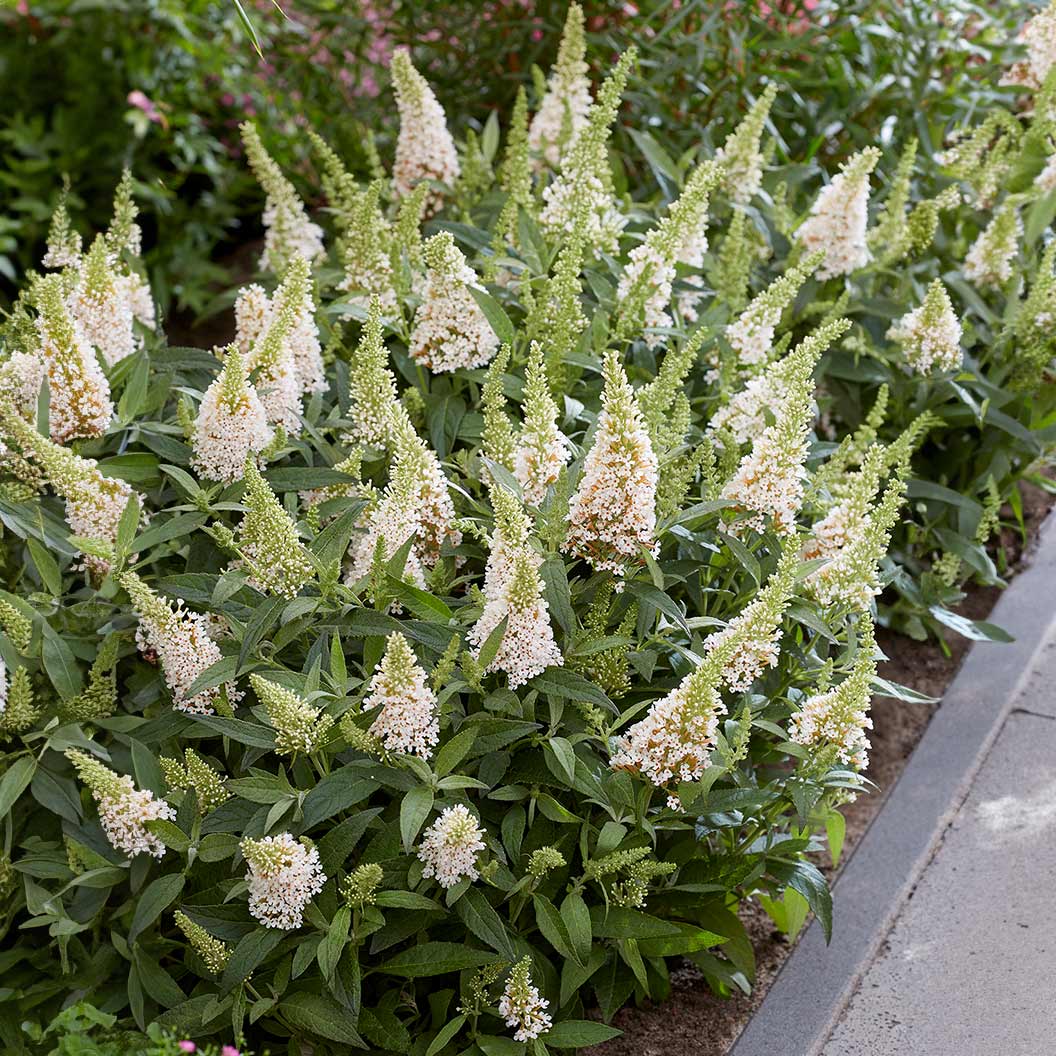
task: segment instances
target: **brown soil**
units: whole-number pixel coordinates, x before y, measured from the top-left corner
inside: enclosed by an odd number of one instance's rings
[[[640,1008],[626,1008],[617,1014],[612,1024],[625,1032],[621,1037],[585,1052],[599,1056],[725,1056],[769,988],[793,946],[756,903],[744,904],[740,914],[755,948],[758,969],[752,994],[722,998],[713,994],[694,965],[672,972],[672,997],[661,1005],[649,1002]],[[900,775],[938,705],[916,704],[885,698],[873,700],[869,778],[879,787],[874,794],[861,796],[843,810],[847,819],[844,862],[864,833]],[[951,633],[944,649],[938,642],[919,642],[883,629],[878,634],[879,645],[889,659],[879,669],[882,676],[933,697],[941,697],[952,680],[971,642]],[[1024,518],[1032,539],[1053,502],[1053,497],[1039,488],[1023,485]],[[973,619],[986,619],[1001,592],[996,588],[972,587],[958,611]],[[1000,541],[1015,571],[1023,554],[1018,535],[1008,532]]]

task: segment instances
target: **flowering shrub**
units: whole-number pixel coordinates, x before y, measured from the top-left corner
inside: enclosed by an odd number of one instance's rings
[[[711,156],[662,162],[676,178],[673,200],[630,204],[609,164],[608,142],[635,55],[622,55],[583,112],[577,76],[582,18],[573,6],[551,90],[572,93],[558,125],[553,102],[536,141],[521,92],[500,155],[496,135],[456,145],[436,95],[405,54],[394,55],[400,116],[398,171],[360,186],[322,139],[313,138],[329,210],[314,219],[252,125],[242,127],[247,156],[266,193],[264,281],[237,292],[235,341],[211,351],[167,345],[143,285],[135,204],[124,181],[109,228],[86,245],[62,209],[54,218],[45,275],[29,279],[4,329],[0,382],[4,582],[0,591],[5,927],[41,936],[6,953],[0,1037],[14,1053],[28,1046],[16,1023],[46,1020],[84,992],[128,1028],[203,1039],[440,1054],[569,1050],[613,1036],[606,1022],[627,1000],[666,996],[671,958],[689,957],[717,992],[750,988],[755,966],[738,907],[755,898],[785,927],[808,907],[830,928],[832,900],[811,852],[840,853],[843,803],[866,788],[870,693],[908,694],[876,675],[875,600],[894,582],[912,619],[946,619],[960,574],[951,557],[920,574],[937,547],[979,573],[1001,500],[1046,443],[1053,252],[1036,245],[1056,200],[1027,176],[1047,163],[1053,78],[1045,71],[1028,118],[996,113],[950,148],[951,180],[916,186],[910,156],[876,205],[876,148],[854,154],[824,183],[808,168],[774,169],[763,139],[775,86]],[[969,489],[984,460],[985,506]]]

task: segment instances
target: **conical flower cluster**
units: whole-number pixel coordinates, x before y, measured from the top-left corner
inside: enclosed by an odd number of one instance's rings
[[[1053,270],[1056,265],[1056,242],[1051,242],[1042,256],[1035,279],[1014,318],[1012,329],[1016,344],[1016,357],[1013,382],[1017,388],[1030,392],[1041,381],[1056,351],[1056,275]]]
[[[192,921],[181,911],[176,911],[173,919],[195,951],[199,954],[208,969],[215,974],[222,972],[226,965],[230,955],[227,945],[222,941],[209,934],[202,926]]]
[[[725,327],[725,335],[743,367],[756,369],[766,364],[771,357],[776,328],[784,312],[792,303],[800,289],[821,261],[821,253],[815,253],[776,279],[755,297],[737,319]]]
[[[255,460],[273,439],[273,431],[267,423],[267,415],[254,387],[249,383],[244,360],[236,345],[232,344],[227,350],[222,371],[207,389],[200,406],[192,442],[192,464],[198,472],[211,479],[230,484],[242,476],[247,459]]]
[[[243,354],[250,356],[250,365],[259,372],[258,387],[271,396],[265,401],[273,421],[281,422],[291,432],[298,431],[302,396],[326,391],[327,385],[324,372],[319,334],[314,317],[315,310],[309,265],[303,257],[295,256],[291,261],[274,296],[270,299],[261,286],[254,284],[240,290],[235,306],[236,326],[236,343]]]
[[[805,339],[781,362],[771,370],[779,371],[786,385],[784,400],[774,408],[775,419],[754,441],[751,452],[742,459],[734,476],[724,487],[722,496],[752,514],[746,520],[735,522],[733,528],[749,527],[763,533],[771,523],[780,534],[791,534],[795,529],[796,517],[802,501],[804,468],[808,446],[808,438],[814,416],[812,372],[820,354],[850,326],[847,320],[839,319],[824,325]]]
[[[819,557],[831,558],[867,530],[871,508],[880,487],[882,478],[887,468],[888,449],[881,444],[875,443],[869,447],[859,470],[847,476],[840,489],[842,497],[811,530],[812,540],[804,549],[804,558],[811,559]]]
[[[0,599],[0,627],[18,651],[25,654],[28,650],[31,642],[32,630],[32,621],[19,609],[4,599]]]
[[[52,438],[61,443],[74,439],[101,436],[110,424],[114,411],[109,384],[81,328],[71,317],[64,301],[61,275],[49,275],[36,285],[36,300],[39,312],[37,323],[50,389],[49,427]]]
[[[381,741],[386,751],[417,755],[428,760],[439,739],[439,719],[436,695],[427,684],[425,672],[417,662],[409,643],[402,634],[395,632],[388,637],[385,654],[370,681],[370,693],[363,703],[363,710],[381,709],[369,730],[370,734]]]
[[[981,287],[1000,287],[1011,278],[1013,262],[1018,252],[1018,242],[1023,233],[1023,224],[1016,207],[1010,204],[1006,204],[997,211],[990,222],[973,244],[966,256],[963,269],[966,277]]]
[[[82,240],[80,235],[72,226],[68,212],[69,184],[66,179],[50,223],[46,246],[46,251],[42,262],[45,268],[57,269],[79,265],[82,249]]]
[[[327,879],[322,870],[318,851],[304,841],[298,841],[289,832],[260,839],[244,838],[240,846],[249,867],[246,878],[249,890],[249,911],[265,927],[289,930],[302,926],[304,910],[313,897],[320,893]]]
[[[563,657],[555,642],[539,570],[542,560],[531,546],[529,523],[524,509],[513,495],[500,486],[491,489],[496,516],[496,525],[485,573],[485,604],[481,616],[468,635],[476,656],[503,619],[507,621],[500,646],[485,672],[504,671],[508,675],[510,688],[517,688],[552,665],[562,665]]]
[[[292,436],[298,435],[301,429],[301,416],[303,409],[303,395],[291,338],[298,314],[292,300],[285,299],[281,310],[268,313],[266,325],[252,346],[248,359],[248,365],[255,379],[255,386],[266,413],[268,423],[281,427]]]
[[[397,196],[408,196],[416,185],[424,181],[452,187],[461,173],[455,143],[448,130],[444,111],[427,82],[414,67],[407,50],[399,49],[393,55],[390,68],[400,120],[393,172],[393,185]],[[427,215],[432,215],[443,202],[443,193],[434,188],[429,191],[426,203]]]
[[[264,148],[255,126],[250,122],[245,122],[240,127],[247,158],[252,169],[266,196],[263,220],[265,231],[265,247],[260,262],[260,267],[281,276],[295,257],[299,256],[308,261],[315,261],[325,255],[322,229],[310,220],[304,205],[293,186]]]
[[[941,279],[935,279],[930,285],[921,305],[900,318],[888,331],[887,336],[900,344],[909,368],[920,374],[957,370],[962,360],[961,342],[962,332],[961,325]]]
[[[278,755],[312,754],[325,744],[334,721],[333,717],[312,705],[294,692],[272,681],[251,673],[250,681],[267,714],[267,721],[275,731],[275,750]]]
[[[234,305],[234,312],[236,328],[235,343],[244,356],[248,356],[256,343],[265,332],[271,316],[271,301],[265,289],[256,283],[239,288]]]
[[[109,717],[117,708],[117,687],[116,670],[121,642],[121,635],[112,632],[103,640],[90,667],[87,685],[79,695],[71,700],[64,701],[61,710],[63,718],[81,722],[90,722]]]
[[[8,685],[6,666],[0,660],[0,741],[28,730],[36,721],[41,711],[34,702],[34,695],[28,669],[23,666],[18,667],[13,674]]]
[[[477,855],[485,846],[477,817],[461,804],[444,809],[439,817],[425,832],[418,849],[418,858],[424,864],[423,875],[426,879],[435,876],[441,887],[450,888],[464,878],[474,880],[478,878]]]
[[[746,116],[728,136],[722,147],[717,151],[715,159],[725,170],[724,186],[732,201],[743,205],[748,203],[761,187],[763,158],[760,148],[762,134],[777,92],[776,84],[770,83],[752,106]]]
[[[782,618],[792,596],[798,559],[798,549],[793,541],[787,541],[783,550],[777,567],[763,589],[725,629],[710,636],[705,643],[705,652],[710,653],[721,647],[728,641],[733,641],[735,647],[725,663],[722,678],[727,687],[736,692],[747,691],[766,669],[778,665]]]
[[[0,365],[0,398],[10,404],[12,408],[25,418],[34,419],[37,414],[39,396],[47,373],[47,367],[43,358],[35,352],[13,351]]]
[[[387,447],[393,442],[398,398],[395,377],[388,365],[389,355],[383,337],[380,301],[375,297],[371,301],[368,317],[349,366],[349,414],[352,424],[350,433],[357,442],[376,447]]]
[[[840,762],[861,771],[867,768],[870,743],[866,733],[873,725],[868,715],[872,681],[876,674],[875,643],[871,621],[866,620],[853,667],[849,676],[836,687],[808,698],[793,716],[790,724],[789,737],[794,743],[817,748],[830,747],[835,749]]]
[[[568,552],[584,558],[597,570],[607,569],[619,575],[626,561],[641,561],[643,549],[651,551],[655,548],[657,461],[636,399],[615,349],[606,351],[604,366],[605,383],[600,414],[592,448],[585,459],[582,476],[569,508],[569,531],[565,546]]]
[[[547,80],[547,89],[529,127],[529,145],[550,167],[555,168],[560,164],[564,150],[585,125],[591,102],[589,68],[585,60],[586,48],[583,11],[578,3],[571,3],[568,10],[556,61]]]
[[[495,225],[492,247],[497,255],[503,254],[507,243],[517,244],[519,209],[530,210],[533,204],[532,181],[532,161],[530,156],[527,95],[522,84],[518,90],[507,134],[506,150],[499,171],[500,186],[507,196]]]
[[[1043,8],[1024,24],[1018,39],[1026,47],[1027,55],[1025,59],[1014,64],[1000,83],[1004,85],[1014,85],[1036,90],[1042,87],[1050,71],[1056,63],[1056,0],[1051,0],[1047,7]]]
[[[613,196],[612,177],[607,154],[607,144],[635,53],[633,48],[623,54],[615,67],[603,84],[583,126],[575,136],[563,157],[559,176],[543,190],[544,206],[539,219],[544,232],[555,240],[565,239],[574,227],[579,227],[586,244],[596,250],[615,251],[620,232],[627,221],[617,209]]]
[[[413,482],[418,524],[418,546],[423,564],[431,569],[439,561],[441,549],[445,541],[456,547],[462,539],[461,533],[454,527],[455,513],[448,482],[436,454],[416,433],[403,409],[396,420],[396,433],[394,442],[396,466],[402,466]]]
[[[112,268],[106,238],[100,234],[94,241],[79,270],[76,285],[68,301],[69,312],[86,339],[99,351],[107,365],[112,366],[136,350],[137,344],[134,329],[134,316],[128,283]]]
[[[663,788],[679,782],[700,780],[710,763],[710,753],[713,749],[720,719],[727,712],[719,693],[725,661],[733,649],[724,643],[683,679],[678,687],[651,705],[645,717],[630,727],[617,741],[617,750],[610,760],[611,768],[637,771],[656,786]],[[671,806],[678,803],[672,797]]]
[[[146,826],[149,821],[175,819],[175,810],[163,800],[157,800],[149,790],[136,790],[130,775],[119,776],[96,759],[79,750],[69,749],[66,754],[81,780],[89,789],[98,806],[100,821],[108,840],[114,848],[130,857],[145,853],[160,859],[165,854],[165,845]]]
[[[184,610],[182,601],[177,601],[174,606],[159,597],[134,572],[126,572],[120,576],[120,583],[128,593],[139,620],[137,639],[141,651],[154,653],[160,661],[165,680],[172,694],[174,709],[195,714],[212,714],[222,688],[226,690],[227,699],[233,702],[240,697],[232,684],[213,688],[188,696],[188,690],[204,671],[223,657],[211,635],[207,618],[202,614]]]
[[[238,544],[249,566],[250,584],[263,592],[293,599],[314,574],[314,565],[309,553],[300,541],[296,525],[279,502],[251,458],[244,467],[246,487],[243,503],[246,509],[238,534]]]
[[[392,231],[378,204],[382,183],[376,180],[365,191],[355,193],[346,221],[342,223],[342,237],[339,247],[340,259],[344,268],[344,276],[338,288],[351,292],[350,303],[366,306],[372,298],[377,298],[385,312],[397,312],[398,304],[393,275],[391,250]]]
[[[351,586],[368,576],[378,559],[389,562],[409,540],[413,540],[402,569],[402,580],[419,588],[425,587],[420,547],[422,525],[419,516],[419,502],[420,484],[413,459],[396,457],[389,481],[382,495],[371,507],[364,530],[350,547],[352,562],[345,581]]]
[[[557,407],[551,395],[542,348],[538,342],[531,343],[526,371],[523,408],[524,423],[517,437],[513,460],[513,473],[523,490],[524,499],[529,505],[538,506],[543,502],[548,488],[554,483],[571,456],[570,443],[557,427]]]
[[[118,523],[133,493],[132,488],[123,480],[103,476],[94,460],[81,457],[42,436],[18,415],[6,414],[3,418],[3,431],[18,443],[25,454],[38,462],[51,486],[65,501],[65,515],[72,534],[83,538],[98,540],[112,548],[116,542]],[[103,576],[110,565],[104,558],[86,555],[84,561],[86,569]]]
[[[519,1042],[531,1041],[548,1032],[552,1026],[552,1017],[544,1011],[550,1003],[541,997],[538,989],[532,984],[531,971],[531,958],[526,955],[513,967],[499,1001],[498,1008],[508,1027],[515,1028],[514,1039]]]
[[[881,157],[880,149],[868,147],[856,154],[841,166],[841,170],[820,193],[811,210],[811,214],[796,231],[796,239],[810,253],[821,249],[826,254],[817,275],[822,280],[853,273],[870,261],[867,239],[869,177]]]
[[[507,408],[507,401],[503,386],[507,369],[510,363],[511,349],[510,344],[503,344],[488,368],[481,390],[481,406],[483,415],[482,446],[484,456],[512,471],[517,447],[517,441]],[[532,362],[538,355],[537,345],[533,341],[530,352],[530,359],[526,381],[525,414],[527,418],[527,388],[531,381]],[[544,379],[548,391],[549,383]]]
[[[221,775],[190,747],[184,750],[184,759],[182,763],[177,759],[161,757],[159,761],[167,783],[173,789],[193,789],[200,809],[203,814],[209,813],[231,797]]]
[[[690,255],[703,255],[707,245],[705,234],[710,191],[722,180],[722,169],[711,161],[701,164],[694,170],[678,200],[672,204],[666,216],[646,236],[645,240],[631,251],[628,264],[620,278],[617,290],[617,298],[623,318],[646,327],[645,341],[652,348],[664,341],[662,333],[654,332],[670,326],[673,320],[667,311],[671,298],[677,263],[681,261],[684,250],[688,245]]]
[[[421,303],[415,313],[409,349],[411,356],[434,372],[445,372],[482,366],[491,360],[499,346],[499,341],[486,317],[470,291],[480,287],[479,280],[448,232],[441,232],[428,241],[424,248],[427,275]]]
[[[811,590],[820,603],[825,606],[842,604],[861,612],[868,611],[874,597],[880,593],[879,564],[887,551],[891,532],[897,521],[903,500],[905,488],[904,482],[905,466],[901,464],[888,482],[879,503],[870,513],[865,527],[840,548],[828,562],[809,576],[807,582]]]
[[[298,255],[293,257],[275,294],[271,306],[271,313],[283,313],[288,305],[293,318],[288,339],[290,345],[300,392],[306,396],[327,391],[319,333],[315,320],[315,303],[312,291],[310,267],[306,258]]]

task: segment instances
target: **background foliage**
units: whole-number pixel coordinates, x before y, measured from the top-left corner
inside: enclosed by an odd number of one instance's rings
[[[517,86],[537,63],[545,69],[554,57],[566,6],[558,1],[474,3],[343,3],[336,0],[299,0],[284,19],[268,0],[245,6],[264,57],[259,58],[231,0],[77,0],[25,0],[0,10],[0,83],[6,100],[0,132],[0,300],[12,297],[22,272],[37,262],[64,173],[71,178],[77,215],[89,226],[102,226],[121,167],[133,168],[144,203],[148,265],[159,302],[201,311],[209,306],[234,249],[258,235],[259,197],[243,168],[235,131],[238,121],[256,114],[270,130],[312,127],[326,135],[358,174],[368,171],[362,132],[377,129],[383,157],[390,158],[391,140],[385,126],[388,57],[396,45],[407,45],[436,88],[456,133],[482,128],[491,111],[509,112]],[[818,0],[817,4],[765,5],[688,0],[679,5],[649,0],[639,4],[600,2],[586,4],[595,76],[605,73],[605,58],[637,44],[642,54],[627,97],[626,124],[614,140],[635,196],[650,177],[631,131],[659,133],[672,156],[723,135],[768,79],[786,85],[775,116],[778,158],[804,161],[819,151],[829,160],[873,142],[896,147],[915,134],[929,159],[949,130],[1009,91],[994,87],[1022,13],[1016,5],[927,0]],[[289,172],[303,169],[309,155],[300,137],[288,136],[276,143],[278,159]]]

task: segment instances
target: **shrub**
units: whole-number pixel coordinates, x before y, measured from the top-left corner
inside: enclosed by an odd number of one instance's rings
[[[870,692],[913,695],[877,677],[873,603],[890,578],[910,584],[931,547],[982,554],[978,522],[924,522],[886,559],[905,493],[966,508],[947,485],[911,478],[911,466],[934,465],[963,393],[986,392],[977,420],[996,503],[1026,468],[1016,442],[1043,445],[1031,404],[1002,387],[1015,371],[1047,402],[1049,273],[1024,260],[1027,300],[1008,287],[1007,326],[1033,339],[1029,358],[985,344],[993,310],[965,291],[1004,269],[1005,251],[966,251],[978,230],[1018,235],[1013,208],[1025,206],[1032,253],[1053,199],[1030,184],[970,210],[941,185],[892,183],[880,212],[870,202],[878,149],[857,151],[818,195],[814,169],[767,164],[767,92],[709,159],[651,157],[671,177],[654,200],[630,202],[610,170],[608,144],[634,55],[624,54],[578,119],[561,97],[536,151],[524,94],[518,95],[500,156],[497,124],[457,149],[429,85],[404,57],[395,62],[400,123],[394,175],[360,186],[324,140],[314,138],[328,211],[314,219],[252,125],[242,128],[249,160],[266,196],[263,266],[277,273],[237,294],[235,342],[213,352],[169,346],[155,328],[129,179],[120,184],[112,223],[85,248],[62,210],[53,220],[45,275],[27,286],[3,332],[0,415],[4,438],[3,736],[9,928],[48,928],[49,943],[22,942],[6,955],[4,1043],[17,1053],[27,1042],[11,1023],[48,1020],[84,992],[125,1028],[341,1051],[349,1045],[430,1053],[568,1050],[613,1036],[605,1023],[625,1001],[667,995],[669,958],[689,956],[717,992],[749,988],[755,969],[738,907],[754,898],[791,934],[811,908],[829,929],[832,902],[813,852],[840,853],[843,803],[866,787]],[[989,116],[987,138],[1013,126],[1010,172],[1048,135],[1048,86],[1035,92],[1033,118]],[[559,93],[577,74],[574,10],[561,72]],[[880,408],[858,426],[874,386],[888,380]],[[972,187],[982,174],[958,154],[950,165]]]

